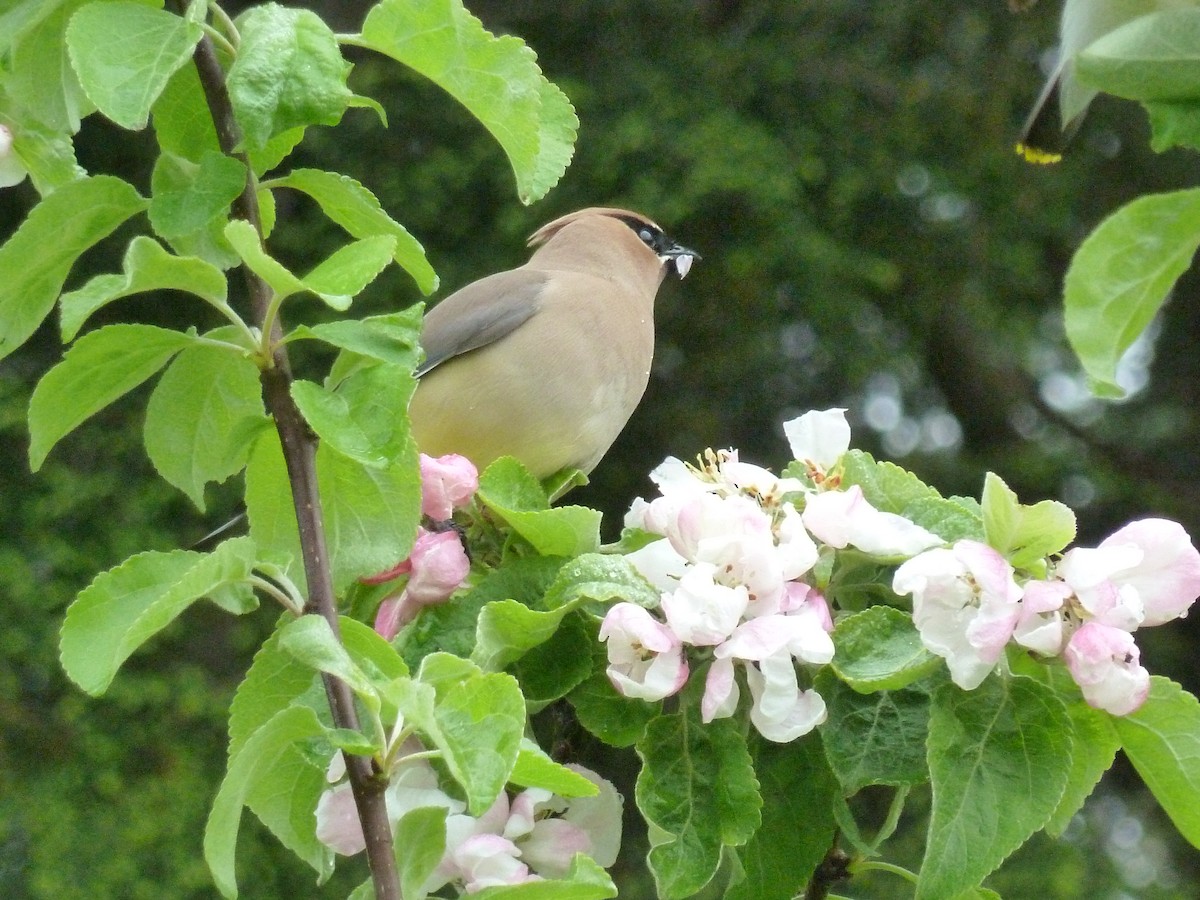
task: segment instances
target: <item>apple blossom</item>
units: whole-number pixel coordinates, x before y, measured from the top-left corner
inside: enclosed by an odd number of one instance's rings
[[[438,787],[437,773],[427,760],[408,758],[423,749],[414,739],[405,744],[409,752],[400,756],[392,767],[388,786],[385,791],[385,801],[389,820],[393,827],[408,811],[423,807],[442,807],[452,814],[460,813],[465,807],[462,801],[450,797]],[[365,841],[350,784],[344,780],[345,768],[341,751],[333,756],[327,771],[327,778],[336,784],[321,795],[316,810],[316,838],[340,855],[354,855],[365,850]]]
[[[750,716],[752,725],[767,739],[779,743],[789,742],[808,733],[826,719],[827,712],[824,700],[815,690],[799,690],[794,663],[790,655],[781,652],[765,658],[756,665],[746,665],[746,678],[753,700]]]
[[[1131,631],[1138,627],[1158,625],[1184,615],[1200,593],[1200,556],[1183,526],[1168,520],[1150,518],[1130,523],[1107,538],[1096,549],[1076,548],[1067,552],[1055,570],[1057,575],[1070,585],[1084,610],[1098,621]]]
[[[953,682],[967,691],[978,686],[993,668],[1016,627],[1020,614],[1021,590],[1014,581],[1012,568],[997,551],[979,542],[963,540],[955,543],[952,548],[934,548],[909,559],[898,568],[893,579],[893,590],[900,595],[912,594],[914,622],[927,649],[946,660]]]
[[[13,150],[14,135],[10,128],[0,123],[0,188],[16,185],[25,179],[28,174],[28,170]]]
[[[663,594],[661,603],[667,624],[678,640],[696,646],[709,646],[721,643],[734,631],[749,603],[749,592],[745,585],[727,586],[716,581],[717,567],[709,563],[698,563],[688,569],[675,592]]]
[[[808,412],[797,418],[784,423],[783,428],[794,459],[814,465],[822,474],[832,468],[849,448],[851,433],[849,425],[845,420],[845,408],[833,408],[828,410]]]
[[[595,796],[566,799],[558,797],[543,789],[525,789],[513,799],[503,835],[516,843],[522,859],[538,875],[556,879],[567,874],[575,853],[585,853],[605,869],[615,863],[620,845],[623,801],[613,784],[587,768],[569,764],[570,769],[591,781],[599,789]]]
[[[715,659],[709,670],[701,705],[702,720],[706,722],[734,714],[739,697],[734,671],[734,661],[743,662],[752,695],[751,722],[768,740],[783,742],[792,740],[806,733],[825,719],[825,703],[815,691],[799,689],[794,661],[816,664],[826,664],[833,658],[834,648],[828,633],[833,626],[824,598],[807,586],[794,583],[788,593],[787,613],[762,616],[745,621],[714,652]]]
[[[817,538],[838,550],[851,545],[869,554],[887,557],[910,557],[922,551],[944,543],[941,538],[902,516],[878,510],[865,499],[860,486],[854,485],[843,491],[826,491],[808,496],[802,518],[804,525]]]
[[[1032,580],[1026,583],[1023,589],[1020,613],[1013,634],[1013,639],[1020,645],[1045,656],[1053,656],[1061,653],[1066,635],[1064,625],[1064,603],[1071,595],[1071,588],[1061,581]]]
[[[390,641],[403,625],[412,620],[423,606],[442,603],[461,586],[470,570],[470,564],[457,531],[433,532],[418,528],[418,536],[407,562],[409,578],[401,593],[382,602],[376,615],[375,630]]]
[[[422,453],[420,457],[421,494],[422,514],[436,521],[444,521],[450,518],[454,509],[466,504],[479,488],[478,470],[467,458],[456,454],[449,454],[434,458]]]
[[[618,603],[609,609],[600,627],[599,640],[606,642],[609,662],[607,674],[616,689],[625,696],[654,701],[662,699],[679,691],[687,680],[688,668],[680,640],[670,628],[653,618],[648,611],[632,603]]]
[[[1089,705],[1116,715],[1125,715],[1139,708],[1148,696],[1150,685],[1149,673],[1140,663],[1140,652],[1132,636],[1125,630],[1093,621],[1084,623],[1071,637],[1063,653],[1067,667]]]

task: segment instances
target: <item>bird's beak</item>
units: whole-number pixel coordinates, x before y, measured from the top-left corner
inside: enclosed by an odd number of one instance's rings
[[[689,271],[694,261],[702,258],[698,253],[681,245],[672,243],[670,247],[659,254],[661,258],[671,264],[679,278],[683,279]]]

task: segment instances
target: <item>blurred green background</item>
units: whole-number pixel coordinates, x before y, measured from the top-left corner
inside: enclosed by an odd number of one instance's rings
[[[294,162],[345,172],[364,182],[425,245],[446,290],[525,259],[524,237],[554,216],[585,205],[618,204],[646,213],[704,257],[684,283],[669,281],[659,294],[657,362],[645,400],[616,446],[576,500],[604,509],[614,530],[630,500],[651,488],[645,474],[669,453],[687,458],[707,447],[740,447],[742,458],[777,468],[787,460],[779,423],[811,407],[848,406],[858,446],[908,467],[946,493],[979,494],[985,470],[997,471],[1024,500],[1059,498],[1079,513],[1082,543],[1094,543],[1132,517],[1167,515],[1199,536],[1196,275],[1185,276],[1160,320],[1127,359],[1128,400],[1094,401],[1062,338],[1061,279],[1074,248],[1105,215],[1141,193],[1194,185],[1200,172],[1192,153],[1151,154],[1141,108],[1101,99],[1062,165],[1032,168],[1013,153],[1014,139],[1050,59],[1060,6],[1047,0],[1018,15],[1002,0],[664,2],[480,0],[468,4],[492,31],[523,36],[582,119],[575,160],[562,183],[533,209],[520,207],[503,153],[464,111],[411,73],[361,54],[351,84],[387,107],[390,131],[366,111],[351,111],[337,129],[311,129]],[[104,699],[90,701],[64,679],[57,662],[57,631],[67,602],[93,575],[141,549],[185,546],[227,515],[237,490],[212,490],[206,516],[156,479],[139,445],[144,391],[100,415],[61,444],[38,476],[28,474],[24,412],[33,383],[63,352],[54,326],[45,326],[30,345],[0,364],[0,890],[5,898],[206,898],[216,896],[199,853],[204,820],[224,766],[224,718],[233,689],[276,616],[271,609],[238,620],[197,607],[131,660]],[[989,883],[1010,898],[1195,897],[1200,883],[1200,854],[1180,841],[1124,763],[1120,763],[1061,842],[1034,840]],[[322,889],[247,816],[240,854],[243,897],[342,897],[364,874],[353,862]],[[77,143],[87,169],[121,174],[148,194],[151,140],[91,117]],[[274,252],[303,271],[341,239],[337,230],[291,193],[281,197]],[[1195,618],[1139,635],[1148,667],[1197,690]],[[128,300],[99,315],[179,325],[205,312],[181,294]],[[359,313],[396,309],[420,299],[404,274],[388,272],[357,305]],[[67,285],[119,268],[123,231],[87,255]],[[0,238],[9,235],[36,198],[27,184],[0,194]],[[916,862],[923,797],[915,796],[893,858]],[[367,4],[324,4],[335,30],[355,31]],[[580,751],[631,789],[628,756],[603,758],[584,740]],[[846,889],[853,896],[906,897],[903,883],[885,878]],[[652,896],[634,860],[622,872],[624,897]]]

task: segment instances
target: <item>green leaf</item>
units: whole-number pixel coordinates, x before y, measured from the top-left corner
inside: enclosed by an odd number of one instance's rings
[[[1124,752],[1182,835],[1194,846],[1200,847],[1200,701],[1173,682],[1160,676],[1152,676],[1150,696],[1140,709],[1124,717],[1111,717]]]
[[[114,2],[92,3],[82,8],[72,17],[66,33],[66,40],[72,64],[88,97],[105,116],[125,128],[137,131],[147,126],[151,107],[164,89],[173,73],[189,60],[202,34],[201,22],[190,16],[185,18],[138,3],[118,0]]]
[[[1139,197],[1109,216],[1085,240],[1075,254],[1065,278],[1065,328],[1069,340],[1099,395],[1119,396],[1124,392],[1115,381],[1119,359],[1153,320],[1179,276],[1187,270],[1200,243],[1200,188]]]
[[[297,381],[292,384],[292,395],[308,423],[322,440],[347,457],[371,468],[385,468],[404,456],[411,442],[407,421],[403,413],[417,384],[409,369],[383,363],[356,371],[341,383],[335,392],[309,382]]]
[[[909,786],[926,782],[929,777],[926,761],[926,742],[931,701],[927,691],[914,687],[880,691],[863,696],[827,672],[822,672],[815,686],[828,707],[828,719],[820,727],[820,734],[830,766],[835,773],[845,795],[849,796],[872,784]]]
[[[659,717],[650,723],[636,748],[643,766],[636,783],[636,801],[648,823],[662,832],[664,838],[651,849],[648,859],[661,899],[689,897],[710,881],[717,869],[725,846],[740,846],[749,841],[761,823],[762,799],[749,754],[737,723],[731,718],[719,719],[703,726],[695,704],[674,714]]]
[[[245,498],[250,536],[254,539],[262,557],[277,562],[302,592],[306,586],[305,573],[300,554],[299,535],[286,467],[279,438],[275,428],[261,433],[251,449],[246,468],[246,489]]]
[[[566,617],[549,639],[530,649],[514,665],[514,671],[517,676],[528,704],[543,705],[564,696],[592,675],[592,647],[597,643],[597,627],[587,623],[584,616],[576,614]]]
[[[318,483],[324,511],[329,559],[336,589],[343,592],[355,579],[388,569],[410,554],[420,516],[420,486],[416,447],[410,439],[391,465],[384,467],[365,466],[322,443],[317,452]],[[251,532],[264,555],[293,560],[287,575],[302,585],[303,581],[299,537],[278,435],[273,430],[262,433],[251,453],[247,468],[247,507]]]
[[[354,242],[338,249],[303,277],[306,287],[315,293],[336,310],[343,311],[349,307],[351,300],[371,283],[392,260],[395,247],[395,239],[389,235],[379,235]]]
[[[563,617],[571,609],[565,608],[549,612],[532,609],[513,599],[487,603],[480,612],[475,647],[471,655],[472,661],[486,671],[497,671],[503,669],[533,647],[549,639],[555,632]]]
[[[915,475],[889,462],[877,462],[867,452],[852,449],[842,456],[842,486],[859,485],[865,499],[879,510],[903,516],[950,542],[962,539],[982,540],[983,531],[981,515],[977,504],[973,499],[958,497],[944,498],[933,488],[925,484]]]
[[[207,152],[220,152],[220,146],[212,118],[208,111],[206,101],[195,64],[189,61],[174,73],[151,109],[151,120],[159,146],[163,152],[198,163]]]
[[[470,895],[477,900],[601,900],[618,897],[617,889],[606,871],[588,856],[577,854],[564,878],[528,882],[521,884],[489,887]]]
[[[123,261],[123,274],[99,275],[88,281],[82,288],[63,294],[60,300],[60,326],[64,343],[73,340],[89,316],[97,310],[112,301],[138,293],[162,290],[174,290],[192,293],[210,302],[224,304],[227,294],[227,281],[223,272],[209,263],[196,257],[182,257],[173,255],[152,238],[137,235],[129,244]]]
[[[245,678],[237,690],[230,708],[229,759],[235,760],[264,727],[283,709],[305,707],[329,730],[322,741],[297,743],[280,753],[270,771],[257,780],[246,794],[244,802],[281,843],[302,858],[325,878],[332,867],[332,857],[327,848],[316,839],[314,810],[322,792],[329,787],[325,773],[336,744],[364,738],[332,730],[327,697],[317,673],[280,648],[279,629],[260,648]],[[343,637],[351,632],[343,619]]]
[[[401,898],[423,898],[422,888],[439,864],[446,848],[446,819],[449,811],[443,807],[424,807],[410,810],[396,824],[394,839],[397,867],[400,879]]]
[[[928,756],[933,795],[929,837],[917,889],[917,900],[954,897],[978,884],[1033,833],[1044,826],[1058,805],[1067,783],[1071,757],[1071,724],[1063,705],[1049,688],[1027,677],[990,677],[970,693],[948,683],[936,689],[929,727]]]
[[[243,537],[224,542],[209,554],[180,550],[168,552],[149,551],[133,556],[117,567],[97,576],[76,598],[68,610],[61,634],[60,651],[62,665],[68,676],[85,691],[95,696],[104,692],[125,660],[141,645],[168,625],[191,604],[226,585],[247,579],[254,565],[255,549],[251,539]]]
[[[264,250],[258,233],[250,222],[236,219],[228,222],[223,229],[224,236],[247,267],[266,282],[280,300],[306,289],[301,280]]]
[[[223,270],[237,266],[240,260],[224,236],[223,229],[228,219],[227,210],[233,189],[232,170],[226,163],[218,161],[219,151],[198,151],[186,157],[163,151],[154,165],[151,178],[153,216],[150,221],[178,255],[199,257]],[[209,160],[209,168],[201,173],[201,160]],[[197,224],[195,230],[186,232],[180,229]],[[211,218],[203,219],[204,212],[211,213]],[[170,232],[169,236],[162,233],[163,226]],[[198,155],[197,161],[191,160],[191,155]]]
[[[1059,502],[1046,499],[1030,506],[1020,504],[1015,493],[994,473],[988,472],[985,478],[982,500],[985,533],[987,543],[1007,558],[1014,568],[1028,568],[1049,556],[1060,552],[1074,539],[1076,532],[1076,520],[1072,509]]]
[[[561,560],[535,556],[513,559],[500,568],[488,571],[480,582],[455,596],[453,602],[425,608],[414,622],[410,623],[396,639],[396,645],[410,666],[416,667],[429,654],[440,650],[466,658],[473,653],[480,611],[485,604],[502,600],[513,600],[527,605],[539,603],[561,565]]]
[[[838,676],[856,691],[865,692],[902,688],[928,675],[939,667],[940,659],[924,648],[910,615],[890,607],[875,605],[863,611],[839,620],[832,635],[836,651],[831,665]]]
[[[370,10],[358,40],[365,46],[392,57],[430,79],[457,99],[488,129],[506,151],[516,176],[519,197],[526,204],[540,198],[559,180],[571,158],[578,120],[566,96],[542,76],[533,51],[515,36],[494,37],[456,0],[417,4],[396,0],[383,0]]]
[[[661,713],[662,703],[626,698],[614,688],[605,671],[607,661],[602,646],[596,645],[593,657],[593,674],[568,694],[568,698],[581,725],[597,738],[614,747],[629,747],[641,740],[647,725]]]
[[[587,553],[569,561],[559,570],[554,582],[546,592],[544,605],[551,609],[575,603],[583,599],[605,604],[617,601],[632,602],[644,607],[654,607],[660,602],[660,592],[648,583],[624,556],[598,553]]]
[[[415,368],[418,360],[418,338],[422,308],[418,305],[401,312],[355,320],[344,320],[310,326],[301,325],[289,333],[286,340],[317,339],[345,350],[382,362],[394,364],[410,371]]]
[[[550,509],[540,484],[519,462],[510,457],[504,457],[490,464],[480,478],[480,487],[476,495],[480,501],[504,521],[541,555],[573,557],[593,552],[599,548],[601,513],[579,505]]]
[[[420,675],[422,681],[433,685],[437,693],[435,712],[437,730],[433,737],[452,774],[464,789],[470,812],[479,816],[493,803],[508,780],[516,763],[525,725],[525,705],[515,678],[502,673],[480,674],[465,661],[436,654],[425,659]],[[467,676],[442,671],[444,663],[453,665],[458,670],[475,672]]]
[[[1151,148],[1160,154],[1175,146],[1181,146],[1200,150],[1200,104],[1192,101],[1185,102],[1154,102],[1145,104],[1151,128]]]
[[[11,96],[11,103],[25,126],[41,126],[46,134],[52,133],[65,137],[79,131],[81,119],[94,109],[85,94],[71,65],[65,36],[70,19],[87,0],[56,0],[29,5],[42,8],[22,26],[15,26],[11,35],[11,57],[6,67],[4,87]],[[0,43],[10,38],[5,22],[0,24]],[[5,50],[0,56],[9,56]]]
[[[383,209],[374,194],[357,181],[344,175],[311,169],[298,169],[282,177],[273,179],[267,183],[270,187],[286,187],[305,193],[318,203],[325,215],[348,232],[351,236],[359,239],[388,234],[396,240],[393,258],[416,282],[423,294],[428,294],[437,289],[438,279],[427,259],[421,245],[405,228],[390,217]]]
[[[64,185],[85,178],[87,173],[77,163],[72,142],[69,136],[44,130],[30,122],[19,128],[16,121],[0,111],[0,124],[5,124],[14,132],[12,148],[12,153],[26,169],[38,193],[45,197]],[[0,85],[0,106],[3,102],[3,85]]]
[[[1171,101],[1200,99],[1200,80],[1197,76],[1197,67],[1200,63],[1200,9],[1185,8],[1159,11],[1138,17],[1109,32],[1088,45],[1074,60],[1075,75],[1084,83],[1113,95],[1140,101]]]
[[[353,96],[345,82],[351,67],[342,57],[336,37],[320,17],[310,10],[286,8],[275,3],[266,3],[247,10],[235,21],[240,37],[238,53],[227,75],[227,85],[246,148],[261,149],[274,136],[293,128],[315,124],[333,125],[339,121]]]
[[[582,775],[554,761],[531,739],[523,739],[509,782],[518,786],[542,788],[562,797],[575,797],[596,796],[599,790],[594,783]]]
[[[68,350],[63,359],[40,380],[31,397],[29,415],[31,442],[29,453],[31,468],[36,472],[54,445],[88,418],[157,373],[177,352],[196,343],[196,336],[147,325],[119,324],[111,325],[83,336]]]
[[[415,446],[410,439],[390,467],[378,468],[364,466],[327,447],[318,448],[317,460],[320,491],[324,504],[327,539],[335,587],[341,593],[353,580],[389,569],[409,555],[416,537],[416,528],[420,515],[420,485]]]
[[[300,616],[280,629],[279,647],[304,664],[318,671],[332,675],[343,681],[373,713],[378,713],[381,707],[378,692],[371,681],[352,658],[333,631],[328,621],[316,613]]]
[[[1028,653],[1013,651],[1008,656],[1013,672],[1033,678],[1049,686],[1065,704],[1072,728],[1072,755],[1068,782],[1061,801],[1043,830],[1052,837],[1061,837],[1105,772],[1112,766],[1120,741],[1111,716],[1087,704],[1065,666],[1058,660],[1043,660]]]
[[[343,311],[350,305],[351,293],[357,293],[374,279],[391,258],[389,237],[366,239],[338,250],[301,280],[266,252],[254,227],[244,220],[232,220],[225,225],[223,233],[236,252],[249,268],[267,282],[280,300],[302,291],[310,291],[335,310]]]
[[[64,184],[37,204],[17,230],[0,248],[0,359],[11,353],[28,339],[49,313],[72,267],[80,255],[146,206],[145,202],[129,184],[111,176],[97,176]]]
[[[772,801],[763,805],[761,825],[744,847],[737,852],[744,876],[724,894],[725,900],[788,900],[799,895],[834,841],[835,827],[831,809],[837,786],[821,752],[819,742],[811,736],[785,745],[758,739],[751,744],[755,773],[761,786],[761,793]]]
[[[202,345],[184,349],[169,365],[151,395],[146,410],[144,436],[147,452],[159,475],[185,493],[202,512],[205,508],[204,489],[208,482],[220,483],[244,468],[257,437],[272,424],[263,409],[258,368],[249,359],[230,348]]]
[[[198,163],[176,157],[163,156],[156,166],[152,180],[153,194],[149,209],[150,221],[156,232],[168,240],[185,238],[207,228],[226,214],[232,202],[239,196],[246,186],[246,169],[240,161],[216,151],[208,151],[202,154]]]
[[[204,856],[219,890],[226,898],[236,898],[237,889],[234,859],[242,809],[252,794],[294,788],[294,772],[288,763],[300,742],[319,736],[324,729],[312,710],[303,706],[291,706],[280,710],[250,736],[230,761],[228,770],[215,799],[206,826],[204,840]],[[322,851],[326,859],[332,861],[332,852],[326,848]],[[321,865],[317,871],[325,870],[328,865]]]
[[[316,672],[280,648],[280,633],[282,629],[277,629],[259,648],[230,705],[229,726],[229,758],[236,756],[250,737],[280,710],[293,705],[305,705],[328,716],[328,704]],[[280,618],[283,625],[292,619],[285,616]]]

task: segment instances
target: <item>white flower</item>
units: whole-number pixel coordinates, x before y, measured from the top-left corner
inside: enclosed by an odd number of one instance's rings
[[[794,459],[813,464],[823,471],[830,469],[849,448],[851,432],[845,417],[846,409],[834,408],[822,411],[810,411],[799,417],[784,423],[783,428]]]
[[[864,498],[860,486],[854,485],[844,491],[826,491],[809,496],[802,517],[803,523],[812,534],[825,543],[837,549],[851,545],[869,554],[886,557],[909,557],[944,543],[941,538],[901,516],[877,510]]]
[[[702,720],[706,722],[733,714],[740,699],[734,672],[734,661],[743,662],[752,696],[751,722],[765,738],[778,742],[790,741],[810,731],[824,720],[826,713],[824,701],[814,690],[800,690],[795,669],[795,660],[813,664],[826,664],[833,658],[834,648],[828,633],[832,625],[824,599],[806,586],[793,582],[788,585],[786,613],[761,616],[742,623],[714,652],[715,659],[709,671],[701,706]]]
[[[1089,705],[1116,715],[1125,715],[1138,709],[1148,696],[1150,685],[1149,673],[1140,664],[1140,652],[1131,634],[1121,629],[1093,621],[1085,623],[1072,635],[1063,654],[1067,667]]]
[[[686,681],[689,669],[683,655],[681,642],[671,629],[656,620],[643,608],[631,603],[618,603],[609,610],[600,628],[599,639],[607,642],[609,664],[607,674],[616,689],[625,696],[654,701],[676,693]]]
[[[948,548],[931,549],[907,561],[898,568],[893,580],[893,590],[900,595],[912,594],[914,621],[926,649],[946,659],[954,683],[967,690],[977,687],[993,668],[1015,628],[1020,614],[1021,589],[1015,583],[1011,566],[995,550],[978,542],[963,540]]]
[[[1151,518],[1130,523],[1106,539],[1096,549],[1076,548],[1066,552],[1055,573],[1070,585],[1084,610],[1098,622],[1131,631],[1141,626],[1158,625],[1184,615],[1200,593],[1200,557],[1187,533],[1177,522]]]
[[[698,563],[689,568],[675,591],[663,595],[661,604],[668,626],[678,640],[694,646],[707,646],[721,643],[735,630],[749,602],[749,591],[745,585],[727,586],[716,581],[717,566],[709,563]]]
[[[747,681],[753,700],[751,711],[751,722],[763,737],[774,742],[786,743],[808,733],[825,720],[827,712],[823,698],[814,690],[800,690],[797,682],[794,661],[789,654],[779,653],[759,661],[757,668],[753,665],[746,666]]]
[[[1065,637],[1063,609],[1066,601],[1071,595],[1071,588],[1062,581],[1031,580],[1024,586],[1019,617],[1012,637],[1018,644],[1045,656],[1056,656],[1062,651]]]

